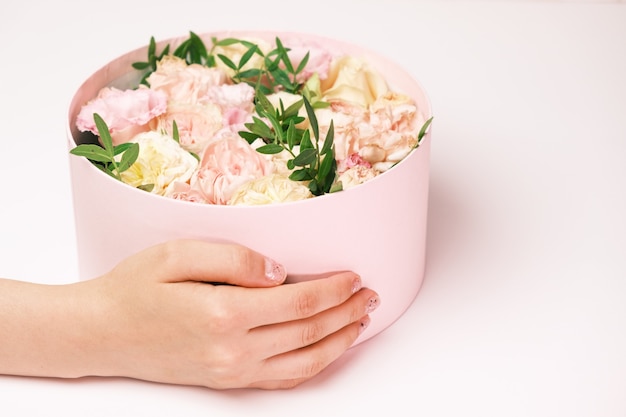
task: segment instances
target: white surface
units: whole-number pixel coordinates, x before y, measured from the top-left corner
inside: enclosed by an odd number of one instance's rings
[[[47,283],[73,282],[77,277],[73,221],[64,126],[68,103],[79,83],[106,62],[155,38],[163,39],[188,33],[234,28],[317,31],[383,51],[410,70],[429,92],[434,108],[428,262],[424,287],[407,313],[390,328],[352,350],[314,380],[291,391],[215,391],[121,379],[61,380],[0,376],[0,415],[133,416],[262,416],[357,415],[464,416],[626,416],[626,91],[626,5],[568,2],[515,2],[323,1],[296,3],[238,1],[227,3],[121,1],[103,2],[67,2],[25,1],[0,5],[0,34],[3,41],[0,71],[0,177],[2,181],[0,228],[0,276]]]

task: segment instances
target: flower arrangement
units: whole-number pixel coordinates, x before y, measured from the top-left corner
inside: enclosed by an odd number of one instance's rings
[[[154,37],[149,42],[147,61],[133,63],[133,69],[143,72],[138,85],[125,89],[108,86],[102,88],[97,96],[82,106],[74,122],[79,131],[94,134],[94,143],[83,143],[70,150],[72,154],[86,157],[104,172],[129,185],[162,196],[199,203],[223,205],[259,205],[302,200],[358,186],[387,171],[418,147],[432,120],[426,120],[412,97],[392,89],[380,73],[364,59],[343,53],[337,54],[309,40],[296,38],[267,40],[247,38],[212,38],[209,48],[198,35],[191,33],[173,52],[169,44],[158,54]]]

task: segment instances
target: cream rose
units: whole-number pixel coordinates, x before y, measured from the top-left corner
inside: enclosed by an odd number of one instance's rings
[[[378,72],[365,61],[352,56],[347,55],[334,60],[331,66],[328,76],[325,80],[321,80],[321,90],[323,95],[323,99],[327,101],[345,101],[366,108],[379,97],[386,93],[389,89],[385,80]]]
[[[201,155],[201,163],[196,173],[191,180],[192,189],[197,190],[208,203],[215,204],[227,204],[238,187],[245,183],[272,173],[272,164],[249,145],[246,140],[231,132],[209,143]]]
[[[290,180],[287,176],[280,174],[272,174],[246,183],[239,187],[233,195],[228,204],[231,205],[262,205],[297,201],[307,199],[313,197],[312,193],[304,183]]]
[[[198,164],[198,160],[182,148],[172,137],[156,132],[151,131],[138,134],[132,141],[139,144],[139,156],[135,163],[127,170],[120,174],[123,182],[135,187],[153,185],[151,192],[160,195],[166,195],[168,187],[177,182],[187,182],[191,177]]]

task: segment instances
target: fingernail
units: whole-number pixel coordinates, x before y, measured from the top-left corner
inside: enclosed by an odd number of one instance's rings
[[[369,299],[366,306],[365,313],[366,314],[368,314],[372,312],[376,309],[377,309],[380,304],[380,300],[378,296],[374,296]]]
[[[360,277],[358,276],[356,276],[353,281],[352,284],[352,292],[353,294],[359,291],[362,287],[362,282]]]
[[[360,326],[358,332],[359,335],[363,333],[363,331],[367,328],[371,321],[370,317],[368,316],[366,316],[361,319]]]
[[[276,283],[281,283],[285,280],[286,276],[286,271],[285,267],[277,262],[270,258],[266,257],[265,260],[265,277],[269,280]]]

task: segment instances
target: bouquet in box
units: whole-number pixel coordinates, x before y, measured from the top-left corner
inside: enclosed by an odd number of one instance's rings
[[[412,98],[392,89],[376,69],[358,56],[334,53],[311,41],[295,37],[275,40],[272,44],[262,39],[212,38],[209,48],[194,32],[171,53],[169,44],[158,54],[152,37],[146,61],[132,64],[135,69],[143,72],[140,84],[124,90],[109,85],[101,89],[97,96],[83,106],[76,118],[76,128],[94,135],[94,143],[83,143],[72,149],[70,153],[86,157],[105,172],[127,184],[158,195],[193,202],[224,205],[258,205],[302,200],[354,187],[384,173],[418,146],[432,119],[425,120]]]

